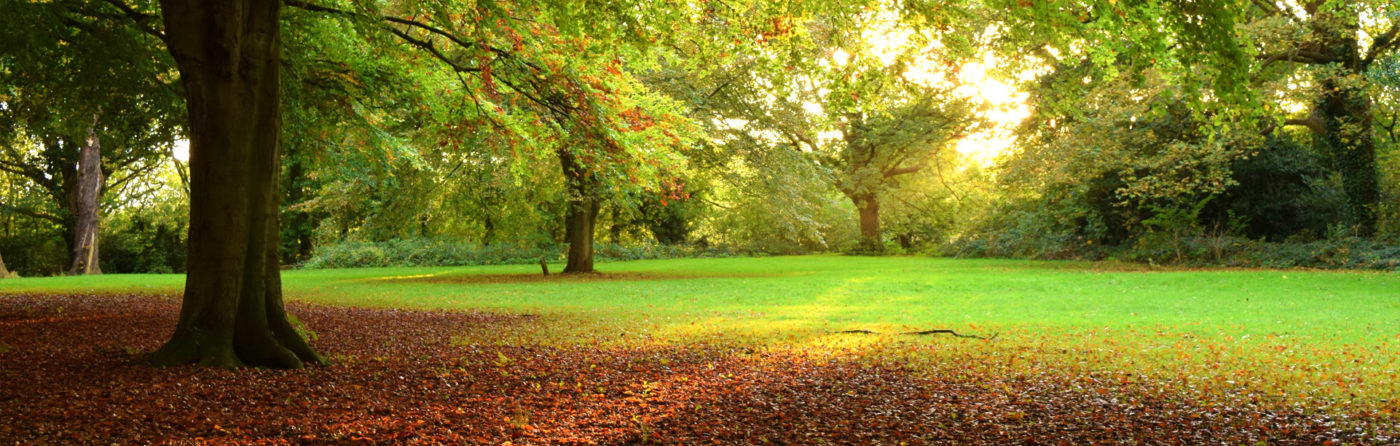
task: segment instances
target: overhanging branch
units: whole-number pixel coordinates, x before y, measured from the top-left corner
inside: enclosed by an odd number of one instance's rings
[[[166,40],[165,34],[157,25],[159,22],[159,18],[152,14],[143,13],[126,4],[119,0],[103,0],[108,4],[112,5],[118,9],[126,16],[132,20],[142,32],[155,37],[162,41]]]
[[[1371,45],[1367,55],[1363,60],[1361,68],[1363,70],[1367,69],[1373,62],[1390,50],[1395,49],[1400,41],[1397,37],[1400,32],[1400,20],[1397,20],[1386,32],[1376,37]]]
[[[59,224],[63,224],[64,220],[61,217],[27,208],[18,207],[6,204],[0,204],[0,209],[4,209],[5,211],[17,214],[24,215],[34,218],[46,220]]]
[[[1309,49],[1298,48],[1288,52],[1268,54],[1263,54],[1256,56],[1256,60],[1261,60],[1265,66],[1278,61],[1284,61],[1308,64],[1326,64],[1334,61],[1334,59],[1318,51]]]

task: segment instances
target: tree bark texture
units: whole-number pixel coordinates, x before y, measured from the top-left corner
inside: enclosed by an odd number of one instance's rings
[[[562,273],[594,273],[594,232],[596,219],[600,209],[600,204],[591,187],[591,180],[585,170],[577,163],[572,154],[561,150],[559,154],[569,194],[566,216],[566,240],[569,244],[566,266]]]
[[[97,134],[98,117],[94,116],[93,125],[89,127],[85,142],[80,148],[76,182],[72,195],[73,227],[71,232],[73,237],[72,248],[73,255],[69,275],[101,274],[99,263],[99,242],[98,238],[99,220],[99,200],[104,181],[101,165],[100,143]]]
[[[191,146],[190,171],[191,202],[188,273],[179,321],[170,340],[153,355],[155,365],[201,364],[222,367],[256,366],[296,368],[306,363],[325,363],[290,324],[282,300],[278,254],[278,184],[280,157],[280,0],[238,0],[207,2],[200,0],[162,0],[168,45],[177,63],[186,92]]]
[[[2,256],[0,256],[0,279],[9,278],[10,274],[6,267]]]

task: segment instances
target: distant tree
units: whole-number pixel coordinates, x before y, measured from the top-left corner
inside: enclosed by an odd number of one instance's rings
[[[436,61],[456,83],[436,82],[430,86],[470,99],[470,114],[459,124],[504,134],[501,151],[509,151],[509,158],[526,161],[547,156],[555,159],[565,182],[566,224],[570,263],[565,272],[591,272],[593,230],[600,198],[640,189],[680,168],[681,160],[673,150],[691,137],[687,125],[667,98],[652,94],[629,75],[632,64],[646,64],[643,20],[653,23],[688,20],[684,13],[660,2],[639,1],[614,3],[605,7],[576,9],[552,2],[520,2],[509,4],[459,4],[447,2],[387,7],[380,11],[350,11],[302,1],[288,3],[298,8],[347,19],[352,23],[380,29],[387,37],[398,40]],[[606,28],[581,25],[601,22],[614,23]]]
[[[938,169],[938,164],[950,155],[952,143],[969,135],[980,124],[969,101],[956,98],[949,93],[923,88],[914,88],[904,103],[886,105],[884,109],[869,103],[862,106],[870,111],[847,111],[840,125],[842,137],[836,150],[823,159],[838,169],[837,187],[859,210],[862,251],[878,252],[884,249],[880,224],[880,207],[902,176],[918,173],[926,169]]]
[[[771,29],[758,31],[759,46],[770,50],[736,57],[721,73],[692,80],[690,96],[708,111],[710,120],[731,143],[751,143],[770,146],[769,150],[796,150],[823,172],[826,180],[857,208],[862,251],[881,252],[880,205],[904,177],[951,164],[952,144],[983,125],[976,102],[959,90],[958,79],[948,67],[958,67],[973,55],[963,41],[965,33],[975,33],[975,24],[941,25],[963,7],[952,3],[940,15],[915,19],[903,6],[881,2],[815,6],[808,17],[778,15]],[[785,175],[795,171],[763,173]]]

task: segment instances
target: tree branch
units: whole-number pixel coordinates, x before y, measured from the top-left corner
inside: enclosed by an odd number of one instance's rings
[[[1327,131],[1325,122],[1320,114],[1315,112],[1304,118],[1291,118],[1284,121],[1284,126],[1303,126],[1308,128],[1314,135],[1321,136],[1325,136]]]
[[[120,0],[104,0],[104,2],[113,6],[120,10],[123,14],[132,20],[142,32],[155,37],[162,41],[166,41],[165,35],[161,29],[156,26],[159,22],[158,17],[152,14],[143,13],[124,3]]]
[[[884,178],[890,178],[896,176],[914,173],[919,171],[926,167],[927,163],[921,162],[911,166],[890,169],[883,172],[882,174]]]
[[[1264,0],[1252,0],[1252,2],[1255,6],[1259,8],[1269,15],[1276,15],[1281,12],[1280,8],[1275,4],[1268,2]]]
[[[144,177],[158,167],[160,159],[156,162],[143,164],[134,168],[127,169],[129,173],[112,181],[111,177],[105,177],[109,179],[104,190],[120,190],[128,183],[134,179],[140,177]]]
[[[1365,70],[1376,60],[1386,52],[1397,47],[1397,43],[1400,43],[1400,39],[1397,39],[1397,34],[1400,34],[1400,20],[1397,20],[1386,32],[1376,37],[1373,41],[1367,54],[1362,61],[1361,70]]]
[[[24,215],[34,218],[46,220],[59,224],[65,223],[61,217],[50,214],[37,211],[27,208],[18,207],[7,204],[0,203],[0,207],[8,212]]]
[[[891,334],[910,335],[921,335],[944,334],[950,334],[956,337],[963,338],[969,338],[990,341],[996,339],[1000,333],[995,333],[988,337],[970,334],[964,335],[950,329],[932,329],[930,330],[910,331],[894,333]],[[834,332],[840,334],[883,334],[875,331],[860,329],[846,330]]]
[[[1263,54],[1256,56],[1256,60],[1263,60],[1265,66],[1277,61],[1285,61],[1308,64],[1325,64],[1333,62],[1333,58],[1329,57],[1321,52],[1314,50],[1299,48],[1289,52],[1269,54]]]

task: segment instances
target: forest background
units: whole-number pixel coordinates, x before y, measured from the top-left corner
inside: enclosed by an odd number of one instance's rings
[[[1189,14],[1148,3],[1084,2],[1061,6],[984,0],[953,2],[849,2],[838,5],[771,2],[645,2],[573,13],[528,2],[288,2],[282,17],[281,263],[307,267],[568,262],[573,271],[592,271],[592,260],[833,252],[1050,259],[1114,259],[1155,264],[1394,269],[1400,265],[1400,162],[1397,147],[1400,86],[1400,11],[1391,2],[1216,2]],[[47,275],[185,271],[189,220],[188,146],[183,91],[152,2],[4,2],[1,21],[0,95],[0,274]]]

